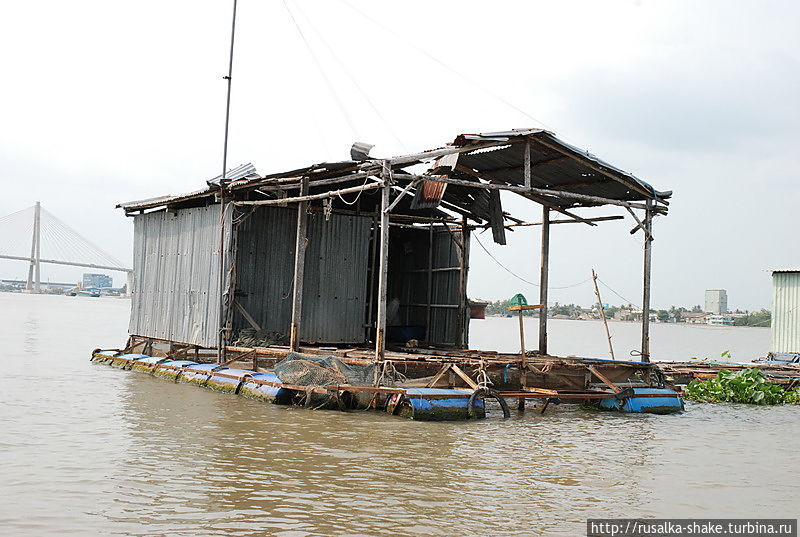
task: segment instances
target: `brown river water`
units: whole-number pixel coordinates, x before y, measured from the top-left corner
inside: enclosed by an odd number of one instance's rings
[[[287,535],[584,535],[586,517],[796,517],[800,407],[759,407],[688,404],[685,414],[664,416],[599,413],[564,405],[551,407],[543,417],[536,411],[478,422],[440,423],[413,422],[376,413],[317,411],[271,405],[88,362],[92,348],[119,346],[125,341],[129,302],[125,299],[19,295],[0,292],[0,343],[4,381],[0,395],[0,535]],[[654,325],[653,348],[657,358],[674,359],[731,350],[738,359],[763,353],[769,342],[769,330]],[[551,350],[561,354],[607,356],[600,323],[555,320],[552,324]],[[500,318],[472,323],[472,347],[516,350],[517,320]],[[638,327],[624,323],[611,323],[619,348],[635,348]]]

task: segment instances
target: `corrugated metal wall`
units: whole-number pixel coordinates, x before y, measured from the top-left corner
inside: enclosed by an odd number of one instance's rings
[[[220,205],[183,209],[173,213],[163,211],[134,216],[134,267],[132,301],[129,329],[131,334],[205,346],[217,346],[219,318],[219,281]]]
[[[367,274],[371,218],[334,214],[327,221],[321,213],[310,213],[307,234],[309,240],[306,252],[301,329],[301,340],[323,343],[360,343],[365,341],[364,325],[366,308]],[[237,264],[237,299],[263,329],[287,334],[291,319],[292,285],[297,212],[295,208],[263,207],[258,209],[239,226]],[[249,326],[237,311],[234,326],[238,330]]]
[[[461,346],[458,338],[460,331],[459,323],[465,323],[464,311],[458,308],[435,308],[431,308],[431,325],[428,330],[429,334],[428,339],[433,343]],[[460,267],[460,245],[456,242],[460,240],[460,232],[439,231],[433,234],[433,269],[441,268]],[[461,305],[460,271],[442,271],[433,273],[432,282],[432,304],[447,305]]]
[[[430,325],[426,329],[426,339],[429,343],[461,347],[459,336],[464,330],[464,346],[466,346],[468,325],[467,308],[461,309],[461,305],[466,303],[466,298],[461,296],[460,279],[460,232],[449,232],[441,226],[436,226],[432,236],[433,249],[431,263],[431,304],[444,307],[430,307]],[[429,230],[401,229],[393,230],[390,240],[389,299],[397,298],[400,302],[399,322],[405,325],[427,326],[428,282],[428,246],[431,240]]]
[[[773,272],[773,302],[772,325],[772,352],[800,352],[800,272]]]

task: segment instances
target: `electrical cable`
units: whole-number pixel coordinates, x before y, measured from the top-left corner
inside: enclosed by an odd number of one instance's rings
[[[310,18],[301,7],[300,4],[295,2],[294,7],[303,17],[308,25],[339,66],[350,81],[356,88],[364,100],[383,124],[386,129],[404,150],[408,151],[407,147],[392,128],[390,124],[383,115],[344,63],[335,52],[312,22]]]
[[[484,246],[477,235],[473,236],[486,254],[508,273],[520,280],[536,287],[540,287],[541,286],[518,275],[509,269],[493,256]],[[577,283],[565,286],[548,286],[548,290],[558,290],[576,287],[584,284],[590,281],[590,278]]]
[[[283,0],[283,4],[296,29],[313,60],[319,72],[329,89],[340,110],[352,132],[358,140],[360,135],[344,105],[334,87],[331,81],[325,72],[319,59],[311,46],[288,5],[287,1]]]
[[[390,33],[394,36],[419,52],[437,64],[466,81],[490,96],[529,119],[538,123],[548,130],[553,130],[542,121],[532,116],[500,95],[494,93],[490,89],[452,67],[406,38],[389,27],[374,19],[345,0],[337,0],[383,30]]]

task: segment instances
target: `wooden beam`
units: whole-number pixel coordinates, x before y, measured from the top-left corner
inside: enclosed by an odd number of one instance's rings
[[[534,201],[581,222],[593,226],[597,225],[592,222],[559,207],[553,203],[538,196],[531,194],[532,188],[526,187],[516,187],[510,186],[480,172],[457,164],[456,170],[490,182],[484,183],[472,181],[467,181],[438,176],[436,180],[441,180],[445,182],[452,182],[457,181],[455,184],[472,187],[483,188],[490,190],[509,190],[520,194]]]
[[[295,352],[299,350],[301,337],[300,328],[302,317],[302,302],[305,262],[305,254],[307,243],[307,231],[308,211],[307,213],[308,202],[304,200],[298,204],[295,252],[295,258],[293,282],[292,315],[290,329],[290,349]],[[308,191],[308,178],[304,178],[301,188],[301,196],[305,196]]]
[[[431,160],[439,157],[456,153],[465,153],[480,149],[508,145],[510,141],[487,141],[485,142],[476,142],[463,146],[451,146],[439,149],[427,151],[415,154],[396,157],[389,160],[392,167],[411,164],[425,160]]]
[[[238,310],[242,316],[248,323],[253,328],[258,331],[261,331],[261,326],[257,322],[241,304],[238,300],[234,299],[234,305]]]
[[[645,225],[633,211],[630,207],[626,207],[627,210],[637,223],[637,226],[632,229],[630,233],[633,234],[639,229],[642,229],[644,235],[646,239],[653,240],[653,237],[647,229]]]
[[[621,215],[612,215],[610,216],[585,218],[585,220],[593,222],[600,222],[604,221],[621,220],[625,217]],[[504,227],[508,228],[538,226],[543,225],[543,222],[523,222],[516,224],[509,224]],[[563,219],[559,220],[550,220],[549,224],[551,225],[571,223],[583,223],[577,220],[566,220]]]
[[[532,187],[517,186],[499,182],[493,178],[490,184],[451,178],[444,176],[422,176],[404,173],[395,175],[397,179],[412,180],[422,177],[431,180],[439,181],[462,186],[477,188],[506,190],[517,193],[524,194],[528,193],[576,200],[599,205],[612,205],[642,209],[646,209],[646,205],[638,202],[632,202],[577,193]],[[456,170],[478,177],[481,173],[457,164]]]
[[[435,386],[441,379],[450,369],[453,365],[450,363],[445,363],[440,369],[432,379],[426,384],[426,388],[436,387]]]
[[[595,376],[605,384],[611,388],[615,393],[618,393],[622,390],[612,382],[596,368],[590,365],[587,369]]]
[[[559,156],[549,159],[536,162],[531,162],[530,169],[536,169],[536,168],[569,160],[572,158],[565,156]],[[483,170],[481,171],[487,174],[520,171],[524,171],[526,166],[512,166]]]
[[[238,206],[258,206],[281,205],[289,203],[302,202],[336,197],[342,194],[347,194],[382,188],[383,184],[382,181],[368,184],[316,194],[310,195],[301,194],[300,196],[270,200],[245,200],[232,202]]]
[[[474,390],[479,389],[479,385],[472,380],[464,371],[460,369],[457,365],[454,364],[449,368],[458,375],[469,386]]]
[[[530,139],[526,139],[524,147],[524,186],[528,188],[532,187],[531,182],[531,144]]]

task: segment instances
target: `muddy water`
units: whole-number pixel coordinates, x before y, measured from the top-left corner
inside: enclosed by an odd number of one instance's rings
[[[689,405],[684,415],[659,417],[592,413],[564,406],[552,407],[544,417],[532,412],[504,421],[493,419],[478,423],[418,423],[376,414],[324,412],[273,406],[88,362],[91,348],[117,346],[124,340],[128,304],[125,300],[30,296],[0,293],[0,340],[4,383],[0,395],[0,533],[12,535],[437,535],[582,535],[586,517],[613,516],[712,517],[788,517],[796,515],[795,469],[800,461],[795,443],[800,433],[800,409]],[[708,342],[708,348],[719,348],[726,341]]]

